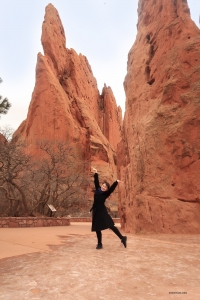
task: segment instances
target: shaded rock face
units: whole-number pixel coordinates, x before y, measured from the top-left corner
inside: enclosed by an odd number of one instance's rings
[[[126,95],[126,109],[123,127],[123,138],[118,148],[119,177],[126,183],[120,191],[120,211],[123,229],[132,232],[151,231],[169,233],[200,233],[200,227],[200,97],[200,31],[190,18],[190,13],[186,0],[158,0],[140,0],[138,7],[138,33],[134,44],[129,53],[128,58],[127,74],[124,84]]]
[[[88,173],[91,165],[96,167],[100,173],[101,179],[116,180],[116,148],[121,136],[121,111],[117,106],[111,89],[106,87],[103,89],[108,91],[101,95],[98,90],[96,80],[93,75],[91,68],[86,57],[81,54],[78,55],[73,49],[67,49],[65,45],[66,41],[64,30],[57,11],[50,3],[46,8],[46,13],[42,28],[42,37],[41,39],[44,50],[44,56],[40,52],[38,56],[36,70],[36,82],[28,112],[27,119],[23,122],[15,133],[13,138],[16,142],[22,140],[26,142],[27,148],[31,154],[37,155],[37,142],[42,140],[70,142],[77,149],[77,161],[88,161]],[[106,109],[112,109],[110,118],[106,120],[107,116]],[[111,135],[112,131],[116,132],[115,136]]]
[[[0,133],[0,143],[5,143],[6,141],[6,140],[3,134]]]

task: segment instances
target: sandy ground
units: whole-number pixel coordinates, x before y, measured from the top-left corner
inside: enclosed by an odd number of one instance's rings
[[[103,231],[103,250],[96,250],[96,235],[90,231],[91,223],[73,223],[69,226],[63,227],[23,228],[0,228],[0,300],[38,300],[42,299],[55,300],[94,300],[103,299],[107,300],[177,299],[200,300],[200,235],[134,235],[128,234],[128,245],[126,249],[120,245],[120,240],[109,230]]]

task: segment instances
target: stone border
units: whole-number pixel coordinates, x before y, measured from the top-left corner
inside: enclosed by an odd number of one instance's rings
[[[59,218],[51,217],[0,217],[0,228],[9,228],[28,227],[39,227],[58,226],[69,226],[70,224],[70,218],[66,217]]]
[[[70,221],[73,222],[92,222],[92,221],[91,217],[70,217]],[[121,223],[120,220],[120,218],[112,218],[115,223]]]

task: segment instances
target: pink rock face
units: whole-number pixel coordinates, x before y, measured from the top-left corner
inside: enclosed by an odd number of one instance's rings
[[[49,4],[46,8],[45,10],[46,12],[42,27],[42,34],[41,41],[43,46],[44,54],[50,58],[52,63],[55,70],[58,75],[62,75],[64,71],[65,64],[66,58],[66,41],[64,29],[59,16],[58,12],[53,5]]]
[[[121,139],[122,114],[121,108],[120,105],[117,109],[116,102],[116,101],[111,88],[104,85],[104,89],[103,87],[101,98],[102,96],[102,108],[101,112],[102,114],[100,127],[103,133],[109,141],[113,149],[117,149],[118,144]],[[120,126],[120,130],[119,131],[118,126]]]
[[[28,149],[30,153],[37,155],[37,142],[43,140],[53,141],[57,140],[73,144],[77,151],[77,161],[88,161],[90,165],[95,166],[98,170],[102,179],[106,178],[111,181],[116,178],[116,148],[120,138],[121,130],[120,111],[117,107],[111,89],[108,90],[112,97],[106,96],[106,106],[104,107],[104,97],[99,93],[96,80],[93,75],[91,68],[86,57],[81,54],[78,55],[73,49],[67,49],[65,45],[66,41],[63,27],[57,11],[50,3],[46,8],[46,13],[42,28],[42,43],[44,50],[44,56],[39,52],[38,56],[36,70],[36,82],[28,112],[27,119],[23,122],[15,133],[13,140],[18,141],[25,141]],[[102,125],[102,116],[107,108],[113,110],[111,114],[116,117],[110,121],[104,118],[109,134],[104,133]],[[112,130],[116,132],[115,136],[109,135]]]
[[[191,19],[188,6],[186,0],[169,1],[165,0],[156,1],[152,0],[146,1],[140,0],[138,8],[138,33],[135,42],[128,55],[128,61],[127,74],[124,84],[126,95],[126,111],[123,126],[123,138],[118,149],[119,175],[125,183],[124,187],[120,191],[120,212],[122,219],[122,226],[126,231],[137,232],[143,231],[185,233],[200,233],[200,101],[200,31]]]
[[[0,143],[2,143],[6,142],[6,140],[4,136],[4,134],[3,136],[0,132]]]

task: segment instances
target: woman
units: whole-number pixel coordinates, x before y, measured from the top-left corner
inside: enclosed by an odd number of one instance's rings
[[[92,210],[92,231],[96,231],[97,238],[98,242],[96,249],[101,249],[103,248],[102,243],[102,235],[101,230],[110,229],[120,238],[120,239],[126,249],[127,243],[127,238],[126,236],[122,236],[117,227],[114,226],[114,223],[107,211],[105,204],[104,204],[106,200],[115,189],[119,182],[122,182],[119,180],[117,180],[110,186],[108,182],[105,181],[100,187],[99,183],[98,174],[96,169],[92,168],[95,173],[94,174],[94,182],[95,186],[94,201],[92,208],[90,209],[90,213]]]

